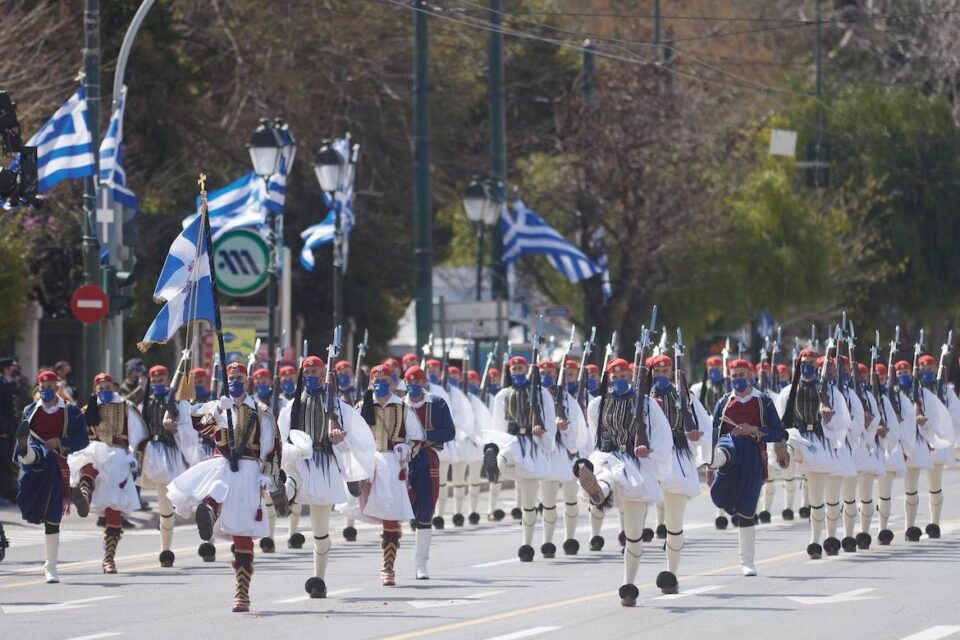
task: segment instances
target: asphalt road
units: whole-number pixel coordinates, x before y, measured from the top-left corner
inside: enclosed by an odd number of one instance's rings
[[[315,632],[342,638],[438,638],[515,640],[521,638],[688,638],[708,636],[771,637],[778,639],[850,638],[932,640],[960,636],[960,469],[953,467],[944,476],[943,539],[908,543],[903,539],[902,500],[894,502],[894,545],[816,561],[807,560],[808,523],[783,523],[778,516],[758,529],[758,577],[742,578],[737,562],[736,530],[715,531],[710,500],[702,495],[688,507],[686,547],[680,573],[681,594],[663,597],[654,585],[655,575],[666,567],[661,542],[646,544],[638,583],[641,595],[636,609],[621,608],[616,593],[623,576],[615,513],[606,524],[607,547],[601,552],[587,552],[587,516],[581,515],[580,555],[522,564],[516,558],[521,526],[510,520],[457,529],[435,532],[429,581],[413,580],[413,535],[405,531],[397,564],[397,587],[379,585],[380,554],[376,528],[361,525],[359,541],[349,544],[340,538],[342,519],[333,517],[334,546],[327,578],[329,598],[309,601],[302,586],[312,572],[311,550],[288,551],[285,519],[278,526],[277,553],[256,555],[251,614],[231,614],[233,581],[227,544],[219,544],[217,563],[203,563],[196,554],[198,538],[193,524],[178,525],[173,544],[178,559],[173,569],[161,569],[157,562],[159,543],[154,517],[137,517],[144,528],[127,532],[118,549],[118,576],[100,573],[101,541],[94,519],[67,518],[62,536],[60,585],[42,583],[42,531],[22,524],[10,504],[0,509],[12,545],[0,567],[0,628],[3,638],[187,638],[200,632],[206,637],[273,638]],[[920,526],[926,525],[925,483],[921,480]],[[774,504],[779,514],[782,497]]]

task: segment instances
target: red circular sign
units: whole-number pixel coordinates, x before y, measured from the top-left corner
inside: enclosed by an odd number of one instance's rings
[[[105,318],[109,310],[109,302],[105,293],[99,286],[89,285],[83,285],[76,289],[71,298],[71,309],[75,318],[84,324],[94,324]]]

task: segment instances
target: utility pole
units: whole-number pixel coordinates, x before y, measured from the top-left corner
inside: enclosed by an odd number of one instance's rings
[[[432,271],[432,226],[430,164],[430,92],[428,38],[428,13],[423,0],[411,0],[414,9],[413,13],[415,46],[414,53],[414,111],[415,171],[414,206],[416,326],[417,345],[424,344],[433,330]]]
[[[99,170],[99,155],[100,57],[100,27],[99,0],[86,0],[84,16],[84,75],[83,84],[87,101],[89,122],[95,165],[94,175],[85,179],[83,202],[83,237],[82,241],[84,272],[84,283],[102,286],[100,267],[99,245],[95,231],[94,224],[97,207],[97,194],[96,187]],[[82,375],[76,378],[80,385],[81,397],[86,385],[101,369],[101,325],[97,323],[83,325],[83,360]]]
[[[816,41],[815,45],[816,73],[817,127],[817,135],[814,158],[815,165],[813,173],[815,187],[825,187],[825,177],[826,173],[821,165],[825,160],[823,141],[824,115],[822,89],[822,33],[821,0],[816,1]]]
[[[596,223],[596,209],[587,182],[586,159],[588,155],[585,145],[581,145],[580,153],[581,157],[580,180],[580,215],[581,243],[584,248],[593,245],[593,238],[591,233]],[[587,120],[593,99],[593,77],[595,70],[595,48],[589,40],[585,40],[582,55],[582,90],[583,116],[584,121],[581,125],[581,141],[586,140],[584,132],[590,129]],[[585,283],[583,287],[583,307],[585,332],[598,323],[593,308],[594,302],[597,298],[595,294],[597,287],[592,284]],[[602,284],[600,298],[602,301]]]
[[[488,63],[489,67],[490,159],[491,175],[495,188],[502,187],[500,198],[506,199],[507,172],[506,167],[506,137],[503,46],[502,25],[502,0],[490,0],[489,21],[491,26]],[[492,298],[508,300],[509,296],[505,266],[502,259],[503,247],[503,237],[498,218],[493,230],[491,254]]]

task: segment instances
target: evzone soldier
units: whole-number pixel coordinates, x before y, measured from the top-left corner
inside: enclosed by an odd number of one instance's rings
[[[357,403],[357,399],[354,373],[351,363],[345,359],[335,362],[334,371],[336,379],[336,384],[339,396],[343,401],[352,406]]]
[[[954,431],[949,412],[933,391],[923,385],[923,374],[927,374],[931,386],[935,382],[936,360],[925,354],[918,359],[921,377],[919,402],[907,402],[914,409],[916,424],[916,443],[912,455],[908,453],[907,468],[905,476],[905,498],[906,540],[913,542],[918,541],[923,533],[916,525],[916,518],[919,502],[919,477],[921,469],[927,471],[931,521],[924,531],[932,538],[940,538],[939,521],[943,503],[942,484],[944,461],[951,461],[952,455]],[[914,383],[911,364],[906,361],[899,361],[895,366],[898,384],[903,391],[910,393]]]
[[[297,371],[295,367],[288,365],[284,365],[279,368],[278,372],[280,389],[280,395],[278,399],[278,406],[282,409],[296,397]]]
[[[492,412],[496,396],[501,391],[501,373],[499,369],[491,367],[487,373],[486,389],[481,389],[480,394],[486,393],[486,402],[487,416],[484,429],[488,431],[492,428]],[[488,480],[489,488],[487,520],[498,522],[503,520],[507,514],[498,506],[502,487],[501,483]],[[481,463],[481,477],[486,478],[485,472]]]
[[[562,491],[564,506],[564,522],[565,538],[562,546],[566,555],[576,555],[580,545],[576,538],[576,526],[579,513],[578,491],[579,485],[573,471],[574,462],[588,453],[587,444],[589,433],[584,416],[575,398],[568,393],[565,382],[563,390],[559,387],[555,364],[550,359],[539,362],[541,384],[551,395],[556,408],[558,402],[563,403],[566,419],[557,418],[556,444],[554,449],[546,454],[550,471],[547,479],[542,479],[540,485],[544,539],[541,551],[545,558],[555,557],[556,550],[553,541],[554,530],[557,519],[556,500],[558,486]],[[576,379],[577,363],[569,359],[565,365],[565,381],[572,375]]]
[[[88,429],[83,414],[75,404],[66,404],[58,392],[59,383],[57,375],[53,371],[45,370],[38,373],[39,398],[24,408],[16,436],[15,461],[19,463],[21,471],[16,499],[23,519],[32,524],[44,524],[44,572],[47,583],[59,583],[58,563],[59,535],[62,516],[70,510],[71,495],[75,496],[78,515],[85,517],[89,506],[87,500],[70,490],[67,456],[73,452],[86,448],[89,443]]]
[[[894,534],[889,528],[889,520],[891,516],[892,494],[894,480],[899,476],[903,477],[907,471],[905,450],[912,450],[916,430],[915,421],[911,425],[906,423],[904,417],[896,408],[901,398],[900,392],[895,388],[892,397],[888,385],[887,366],[877,362],[874,368],[879,393],[878,406],[887,430],[887,435],[882,437],[883,451],[884,473],[879,477],[877,493],[877,509],[879,529],[877,540],[879,545],[889,545],[894,538]],[[884,432],[881,426],[877,434]],[[908,439],[907,432],[913,434]]]
[[[699,470],[710,462],[712,455],[712,422],[710,416],[694,394],[688,392],[688,397],[682,404],[678,387],[674,385],[673,361],[669,356],[663,354],[653,357],[650,366],[652,375],[651,396],[664,412],[672,433],[671,472],[660,481],[664,499],[657,504],[658,518],[663,523],[667,564],[667,570],[657,576],[656,585],[666,594],[678,593],[679,586],[677,578],[681,553],[684,546],[683,520],[687,502],[701,494]]]
[[[672,438],[669,424],[659,405],[648,396],[640,396],[632,390],[631,364],[619,357],[607,364],[607,379],[601,386],[601,394],[588,404],[587,421],[597,433],[597,447],[589,457],[576,462],[575,470],[581,489],[581,498],[593,505],[605,509],[616,505],[623,514],[623,528],[625,540],[623,585],[619,589],[621,604],[627,607],[635,606],[639,593],[635,583],[642,554],[643,532],[648,509],[664,498],[659,481],[669,475],[671,467]],[[638,432],[638,426],[644,433],[642,437]]]
[[[459,367],[448,366],[449,392],[457,437],[448,446],[455,450],[455,461],[451,465],[451,480],[454,502],[454,513],[452,520],[455,527],[462,527],[466,521],[463,512],[464,502],[469,490],[471,497],[471,510],[468,515],[470,524],[479,524],[479,515],[476,510],[476,503],[479,498],[480,482],[480,468],[482,464],[482,447],[484,443],[480,433],[481,427],[478,423],[472,404],[462,383],[462,373]]]
[[[173,566],[175,558],[172,547],[175,514],[168,497],[168,486],[172,480],[185,471],[189,463],[198,463],[198,434],[193,428],[179,429],[177,421],[171,418],[165,421],[169,408],[168,402],[177,391],[176,386],[169,385],[168,370],[161,364],[150,368],[148,373],[149,383],[140,408],[147,432],[147,438],[141,449],[142,455],[142,474],[137,481],[142,487],[153,485],[157,493],[160,519],[159,525],[161,548],[159,560],[162,567],[168,568]],[[177,373],[174,382],[178,384],[181,374]],[[186,360],[181,360],[181,366],[185,366]],[[173,412],[179,415],[179,409],[175,408]]]
[[[723,359],[716,355],[712,355],[705,359],[705,379],[691,386],[691,393],[695,394],[700,400],[702,405],[712,414],[719,400],[729,392],[723,369]],[[730,521],[720,507],[716,513],[715,527],[720,530],[726,529]]]
[[[425,372],[427,380],[424,391],[434,397],[442,399],[451,413],[456,429],[462,424],[465,431],[469,431],[470,427],[467,421],[472,421],[472,415],[464,412],[464,406],[462,402],[454,403],[451,399],[451,393],[442,386],[442,361],[435,359],[427,359]],[[448,478],[450,478],[453,464],[459,461],[458,447],[455,440],[438,450],[439,468],[439,492],[432,524],[434,529],[441,530],[445,527],[444,515],[449,487]]]
[[[268,407],[247,394],[247,369],[242,363],[234,362],[225,368],[228,397],[222,397],[202,419],[201,435],[213,439],[218,449],[213,457],[197,464],[176,478],[168,489],[168,497],[179,515],[186,518],[194,508],[201,539],[208,541],[213,536],[233,542],[235,582],[234,612],[247,612],[250,607],[250,585],[253,571],[254,549],[253,539],[269,535],[269,527],[263,495],[264,490],[274,488],[276,480],[269,475],[279,438],[274,419]]]
[[[140,509],[140,501],[134,483],[133,472],[138,466],[136,452],[147,437],[147,428],[140,413],[133,404],[116,392],[113,378],[108,373],[100,373],[93,379],[95,395],[91,396],[84,413],[90,439],[88,446],[68,456],[71,486],[77,488],[78,512],[91,510],[105,517],[103,573],[116,574],[115,554],[122,535],[123,514],[131,514]]]
[[[841,478],[840,499],[844,503],[835,507],[828,502],[827,506],[828,532],[830,536],[830,523],[835,521],[839,525],[840,518],[843,517],[844,535],[841,541],[841,548],[846,552],[854,552],[858,549],[854,534],[855,515],[857,511],[856,502],[856,494],[859,475],[854,456],[854,448],[865,432],[866,417],[863,405],[849,388],[848,361],[847,357],[842,355],[831,360],[831,382],[834,386],[847,415],[846,428],[842,434],[838,433],[836,445],[839,473]]]
[[[895,424],[890,430],[887,416],[892,415],[892,410],[888,413],[873,394],[868,367],[862,363],[857,363],[861,389],[860,396],[864,405],[865,428],[861,438],[854,450],[854,458],[858,470],[857,495],[859,502],[859,515],[860,527],[855,539],[859,549],[868,550],[872,542],[870,531],[873,515],[876,509],[874,485],[886,473],[885,456],[886,438],[897,439],[899,434],[899,427]],[[845,519],[848,512],[845,505]]]
[[[752,367],[746,360],[736,359],[727,364],[733,390],[719,400],[714,411],[713,430],[716,441],[708,479],[711,485],[711,497],[715,505],[723,509],[738,527],[740,564],[743,576],[757,576],[755,561],[756,519],[755,510],[767,469],[767,443],[780,443],[781,455],[786,435],[774,400],[752,387]]]
[[[925,406],[932,396],[938,418],[933,430],[936,435],[936,442],[931,445],[932,469],[927,473],[928,479],[929,505],[931,517],[930,523],[925,527],[925,532],[931,538],[940,538],[940,519],[943,502],[942,482],[944,467],[954,462],[954,449],[956,442],[956,430],[960,422],[960,402],[950,387],[945,383],[940,398],[937,379],[938,367],[936,360],[930,355],[920,356],[918,363]],[[932,419],[931,410],[927,408],[926,413],[928,419]]]
[[[198,404],[210,401],[212,397],[212,391],[210,385],[210,377],[206,369],[200,367],[191,369],[190,374],[194,381],[193,403]]]
[[[347,502],[348,487],[356,487],[353,492],[359,495],[359,482],[369,478],[373,473],[375,443],[370,431],[355,409],[340,398],[334,376],[329,375],[324,385],[324,361],[316,356],[307,356],[302,362],[294,399],[281,410],[278,423],[283,448],[282,467],[286,474],[286,493],[292,509],[290,514],[291,548],[302,548],[303,536],[296,531],[301,505],[309,505],[314,544],[313,576],[306,581],[305,588],[311,598],[326,598],[326,569],[331,546],[329,531],[330,513],[335,505]]]
[[[784,488],[785,498],[784,508],[780,514],[784,521],[793,521],[795,516],[793,509],[796,490],[796,465],[792,462],[787,463],[785,467],[781,465],[784,455],[790,456],[790,443],[767,443],[767,473],[757,510],[758,514],[758,525],[771,522],[771,511],[776,494],[776,487],[778,480],[782,480]],[[778,363],[777,368],[778,372],[775,376],[771,375],[772,384],[768,390],[759,389],[777,405],[780,391],[785,387],[780,382],[780,369],[787,366]],[[764,362],[764,371],[772,371],[768,362]],[[787,386],[790,381],[788,375]],[[776,455],[779,450],[781,455]]]
[[[252,377],[253,393],[258,401],[270,407],[274,391],[272,381],[272,374],[267,368],[259,368],[254,371]]]
[[[416,532],[415,566],[417,580],[429,579],[428,563],[432,529],[433,512],[439,489],[437,449],[455,438],[455,430],[449,408],[443,400],[426,392],[427,376],[419,366],[413,365],[406,370],[404,379],[407,395],[402,401],[391,390],[392,370],[383,364],[371,369],[371,390],[365,394],[361,414],[372,430],[377,451],[375,471],[370,481],[364,483],[359,499],[352,499],[346,508],[349,514],[369,521],[383,523],[381,546],[383,557],[381,583],[385,586],[396,585],[394,565],[401,535],[401,523],[413,518]],[[357,504],[360,512],[350,507]]]
[[[496,394],[491,421],[491,435],[494,440],[484,446],[484,473],[491,482],[499,482],[501,477],[514,480],[520,490],[522,515],[522,543],[517,553],[522,562],[531,562],[535,555],[532,545],[537,516],[537,502],[539,481],[550,477],[549,459],[546,454],[555,449],[557,425],[552,398],[547,390],[541,387],[533,390],[527,359],[521,356],[512,356],[508,362],[512,384]],[[535,415],[531,394],[538,394],[539,415]],[[554,485],[552,505],[555,504],[556,487]],[[549,495],[543,504],[550,504]],[[550,549],[542,548],[542,552]]]
[[[807,547],[808,556],[812,559],[820,559],[825,551],[829,555],[837,555],[841,545],[835,536],[839,517],[839,504],[843,477],[836,449],[843,442],[850,418],[845,402],[829,381],[828,364],[818,358],[817,352],[811,348],[805,348],[798,355],[799,376],[794,385],[780,392],[783,422],[792,428],[791,438],[794,459],[799,463],[799,471],[804,477],[808,492],[811,528],[811,540]],[[790,394],[795,394],[793,407],[789,406]],[[827,525],[827,538],[822,539],[825,521]],[[819,363],[822,372],[819,380],[816,372]],[[786,415],[791,410],[793,415]]]
[[[477,371],[469,370],[467,376],[468,382],[466,392],[467,397],[470,402],[474,418],[475,434],[485,443],[489,429],[492,415],[488,404],[484,403],[480,396],[481,391],[480,387],[481,377]],[[471,524],[479,524],[479,510],[480,490],[483,482],[481,477],[482,465],[482,447],[481,449],[481,462],[477,464],[471,464],[468,468],[468,488],[469,514],[468,519]],[[490,495],[487,519],[493,521],[498,519],[494,516],[495,505],[492,493],[494,484],[487,482]],[[501,521],[504,515],[500,509],[499,514]],[[488,370],[488,379],[490,376],[490,370]]]

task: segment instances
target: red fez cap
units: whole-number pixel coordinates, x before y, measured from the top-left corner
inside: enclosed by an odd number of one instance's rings
[[[648,369],[651,368],[653,361],[654,357],[653,356],[649,356],[645,359],[644,364]],[[632,368],[634,363],[630,363],[630,367]]]
[[[751,372],[753,371],[753,367],[750,362],[744,359],[740,358],[728,362],[728,369],[732,370],[741,368],[746,369]]]
[[[47,370],[43,370],[38,373],[37,378],[37,383],[50,382],[58,382],[58,376],[53,371]]]
[[[543,369],[555,370],[556,366],[554,362],[550,360],[541,360],[538,364],[538,368]]]
[[[442,365],[441,361],[437,359],[428,359],[425,364],[429,369],[429,367],[433,367],[440,368]]]
[[[455,366],[448,366],[448,374],[451,375],[460,376],[462,372],[460,368]]]
[[[907,370],[912,370],[912,365],[908,361],[904,360],[899,360],[894,366],[895,370],[898,371],[906,369]]]
[[[919,357],[918,362],[919,365],[935,365],[936,361],[934,357],[930,355],[924,354]]]
[[[254,371],[253,376],[254,379],[266,377],[268,378],[272,376],[269,370],[265,368],[259,368]]]
[[[412,362],[415,363],[418,361],[417,355],[413,353],[405,353],[402,358],[402,364],[406,365]]]
[[[498,378],[502,375],[499,369],[493,368],[491,367],[488,371],[488,377],[493,378]]]
[[[406,371],[404,375],[404,380],[407,381],[426,380],[426,375],[424,371],[418,365],[414,365],[409,367]]]
[[[508,364],[509,367],[517,366],[521,366],[528,367],[529,365],[527,360],[522,356],[514,356],[509,359]]]
[[[650,368],[665,367],[672,367],[673,363],[670,357],[664,354],[660,354],[660,355],[653,357],[651,361]]]
[[[786,364],[780,363],[778,364],[777,365],[777,372],[780,373],[788,373],[788,368]]]
[[[858,362],[858,370],[860,374],[860,375],[864,376],[868,374],[869,372],[868,368],[864,363],[860,362],[859,364]]]
[[[279,368],[279,376],[283,377],[284,376],[291,376],[296,375],[296,369],[291,366],[287,365]]]
[[[600,371],[599,366],[591,363],[592,364],[587,364],[587,370],[589,374],[594,374],[599,375]]]
[[[468,379],[473,380],[473,379],[480,380],[481,378],[478,372],[474,370],[469,370],[467,375]]]
[[[886,375],[887,373],[887,366],[881,363],[877,363],[874,367],[874,369],[878,374],[879,375]]]
[[[393,370],[399,370],[401,367],[401,362],[397,359],[393,357],[389,357],[384,360],[382,364],[385,364]]]
[[[314,367],[321,368],[325,366],[324,362],[321,358],[317,356],[312,355],[304,358],[301,364],[301,369],[309,367]]]
[[[771,371],[771,366],[769,362],[767,361],[762,361],[759,366],[762,371]]]
[[[616,358],[608,363],[607,368],[607,373],[611,373],[628,372],[630,368],[630,364],[625,360],[621,358]]]
[[[163,375],[164,376],[168,375],[168,371],[166,367],[162,365],[155,365],[149,369],[148,376],[150,377],[159,376]]]
[[[247,374],[247,368],[243,363],[239,362],[233,362],[228,364],[226,368],[226,372],[229,376],[229,374],[241,373],[245,375]]]
[[[383,364],[374,366],[371,370],[370,375],[371,378],[378,376],[392,377],[393,372],[390,366]]]
[[[712,355],[706,359],[706,367],[718,367],[722,366],[722,360],[720,356]]]
[[[815,349],[807,347],[800,351],[799,356],[801,359],[804,358],[814,357],[815,358],[819,357],[818,353]]]
[[[350,369],[352,365],[349,361],[345,360],[340,360],[335,363],[334,368],[335,371],[340,371],[344,369]]]
[[[568,369],[579,369],[579,365],[575,360],[569,359],[565,361],[565,368]]]
[[[114,381],[113,377],[108,373],[103,372],[96,375],[93,381],[93,384],[96,385],[104,382],[108,382],[113,383]]]
[[[191,369],[190,374],[194,376],[194,378],[206,378],[210,376],[204,368],[199,367]]]

